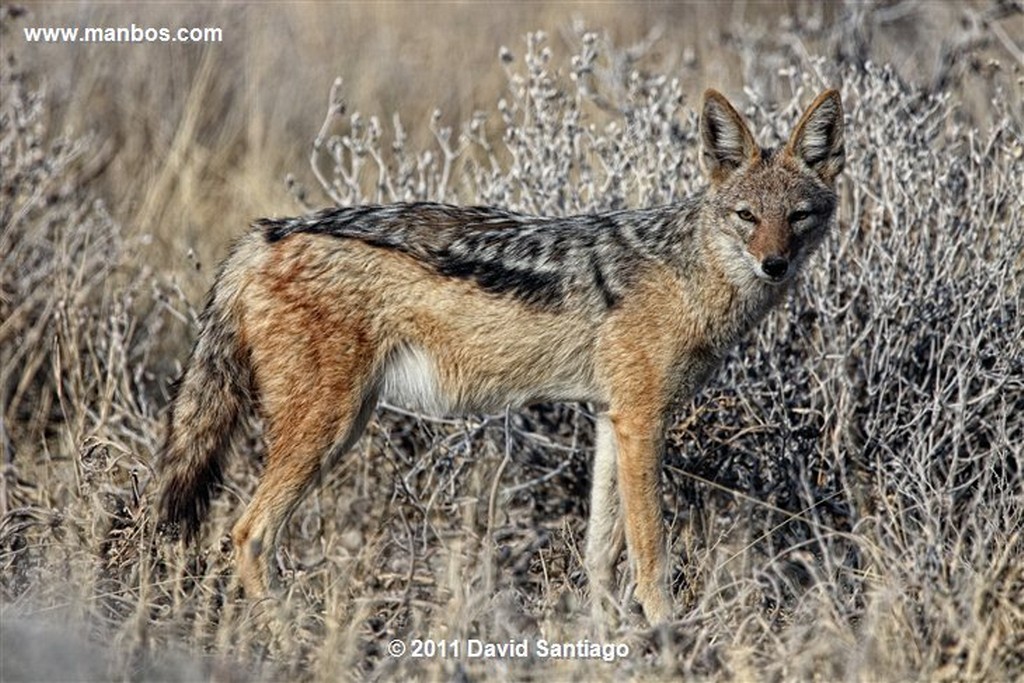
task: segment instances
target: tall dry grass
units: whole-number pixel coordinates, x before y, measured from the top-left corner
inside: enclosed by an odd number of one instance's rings
[[[732,16],[700,6],[594,10],[617,34],[576,30],[562,8],[494,13],[446,7],[315,6],[309,11],[148,9],[147,24],[238,23],[253,42],[178,54],[170,64],[150,46],[95,47],[70,67],[54,46],[34,49],[4,37],[15,61],[3,71],[0,123],[0,360],[4,467],[0,485],[0,592],[3,677],[89,679],[587,678],[682,676],[701,679],[1010,680],[1024,673],[1024,416],[1024,231],[1021,66],[1003,44],[1022,33],[1009,3],[969,5],[963,26],[934,5],[834,6],[826,17],[797,2],[781,20],[772,5],[735,6]],[[154,535],[148,499],[168,388],[195,327],[194,294],[208,283],[210,258],[253,215],[307,203],[442,199],[561,213],[670,201],[697,188],[694,96],[708,78],[747,87],[745,108],[762,140],[778,139],[823,84],[841,84],[847,113],[848,162],[837,229],[783,310],[747,339],[701,396],[681,410],[668,436],[664,509],[672,529],[677,618],[666,634],[651,633],[628,611],[606,632],[588,619],[581,558],[593,424],[585,406],[547,406],[455,421],[382,408],[363,441],[293,517],[277,560],[282,589],[268,628],[236,597],[226,534],[254,486],[262,450],[257,424],[240,444],[200,545],[171,547]],[[416,659],[386,654],[389,640],[418,638],[598,640],[627,644],[630,656],[615,661]],[[866,58],[922,53],[891,38],[894,25],[932,39],[934,60],[875,67]],[[124,8],[46,5],[33,9],[46,18],[124,21]],[[432,27],[464,27],[465,64],[452,62]],[[338,43],[368,59],[358,68],[326,58]],[[324,121],[328,84],[338,72],[345,78]],[[548,37],[518,35],[541,24]],[[440,46],[438,61],[417,59]]]

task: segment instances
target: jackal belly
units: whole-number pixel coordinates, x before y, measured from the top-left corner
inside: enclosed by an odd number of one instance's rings
[[[380,386],[380,397],[387,403],[435,415],[496,412],[508,407],[518,407],[544,401],[597,401],[602,398],[594,386],[588,354],[581,351],[573,358],[554,359],[550,355],[521,348],[510,354],[471,354],[463,349],[428,350],[418,343],[404,343],[391,352],[384,366]]]

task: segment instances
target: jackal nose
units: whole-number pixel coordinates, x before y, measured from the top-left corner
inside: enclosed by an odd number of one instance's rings
[[[788,258],[777,256],[770,256],[763,261],[761,266],[764,273],[774,279],[780,279],[785,275],[788,269]]]

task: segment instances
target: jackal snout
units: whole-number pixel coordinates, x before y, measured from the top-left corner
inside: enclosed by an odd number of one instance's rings
[[[760,225],[755,228],[752,238],[748,244],[748,250],[757,263],[760,269],[758,276],[777,282],[784,280],[790,271],[791,255],[791,232],[786,224],[780,225]]]

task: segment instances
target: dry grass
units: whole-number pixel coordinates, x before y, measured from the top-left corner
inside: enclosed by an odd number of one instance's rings
[[[28,22],[4,22],[4,44],[16,61],[4,67],[0,119],[0,354],[3,468],[0,484],[0,637],[3,680],[70,679],[608,678],[684,677],[714,680],[1010,680],[1024,676],[1024,218],[1021,62],[1022,18],[1009,3],[963,7],[909,3],[833,6],[820,18],[810,6],[748,4],[723,12],[708,5],[509,7],[330,5],[185,9],[42,5]],[[472,419],[434,419],[383,407],[362,442],[292,519],[279,558],[281,593],[268,628],[235,593],[226,533],[253,489],[262,451],[257,424],[239,448],[200,545],[168,546],[154,534],[148,499],[168,388],[195,328],[197,295],[209,283],[211,258],[257,214],[294,212],[296,204],[430,198],[558,213],[668,201],[697,187],[694,97],[706,85],[747,89],[746,108],[762,140],[778,136],[823,83],[841,83],[847,112],[848,156],[838,228],[782,311],[748,339],[669,431],[664,509],[674,537],[677,618],[666,634],[651,633],[629,612],[605,633],[588,619],[580,556],[589,488],[592,418],[584,406],[550,406]],[[628,644],[630,655],[618,661],[389,658],[388,641],[413,638],[598,640]],[[222,26],[247,36],[203,50],[145,46],[30,46],[18,40],[21,25],[131,23]],[[330,82],[341,72],[345,113],[334,106],[317,137]],[[616,33],[585,34],[568,22],[573,13]],[[461,58],[452,61],[450,27],[459,27]],[[540,26],[549,36],[520,37]]]

